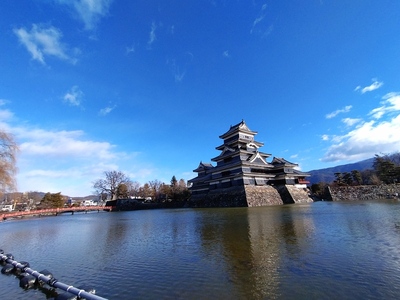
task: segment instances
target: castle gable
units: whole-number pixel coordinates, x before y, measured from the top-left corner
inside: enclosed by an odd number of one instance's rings
[[[249,162],[253,163],[256,162],[261,163],[267,165],[268,165],[268,164],[260,154],[258,151],[257,153],[256,153],[249,158]]]

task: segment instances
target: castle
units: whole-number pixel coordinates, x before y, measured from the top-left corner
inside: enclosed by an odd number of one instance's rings
[[[230,127],[228,131],[220,136],[223,140],[223,144],[215,148],[222,152],[212,160],[216,165],[200,162],[199,166],[193,171],[197,173],[197,177],[189,180],[191,195],[190,206],[199,207],[246,207],[305,202],[312,202],[311,198],[309,198],[306,184],[310,182],[306,181],[308,174],[295,169],[298,165],[281,158],[274,157],[270,163],[266,159],[272,155],[258,151],[264,144],[253,139],[258,132],[250,130],[243,119],[242,122]]]

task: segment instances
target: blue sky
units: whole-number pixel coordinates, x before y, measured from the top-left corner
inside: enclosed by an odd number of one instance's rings
[[[173,175],[186,180],[196,176],[192,171],[201,161],[208,162],[220,153],[214,149],[222,143],[218,137],[244,118],[250,129],[258,132],[257,140],[264,143],[263,151],[299,164],[301,170],[308,171],[361,160],[372,157],[376,154],[398,152],[400,145],[400,1],[338,0],[277,1],[213,0],[194,1],[76,0],[21,0],[1,2],[0,7],[0,128],[14,134],[20,147],[17,178],[19,191],[61,192],[72,197],[92,194],[92,182],[102,176],[105,170],[121,170],[134,181],[143,183],[156,179],[168,183]]]

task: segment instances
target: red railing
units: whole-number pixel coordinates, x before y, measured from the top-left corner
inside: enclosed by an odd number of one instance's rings
[[[299,179],[298,182],[300,184],[309,184],[310,182],[308,180],[304,179]]]
[[[56,214],[71,212],[80,211],[84,212],[97,210],[98,211],[102,210],[105,208],[102,206],[81,206],[79,207],[71,207],[59,208],[41,209],[37,210],[21,211],[4,212],[0,212],[0,221],[9,218],[13,218],[25,216],[42,215],[51,215],[53,214],[58,215]]]

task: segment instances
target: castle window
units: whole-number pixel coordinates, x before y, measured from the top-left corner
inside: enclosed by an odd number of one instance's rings
[[[267,174],[271,172],[268,170],[262,169],[258,169],[252,168],[251,171],[253,173],[258,173]]]
[[[229,157],[224,159],[224,163],[226,163],[232,161],[232,157]]]
[[[232,173],[229,171],[225,171],[221,173],[222,177],[228,176]]]

